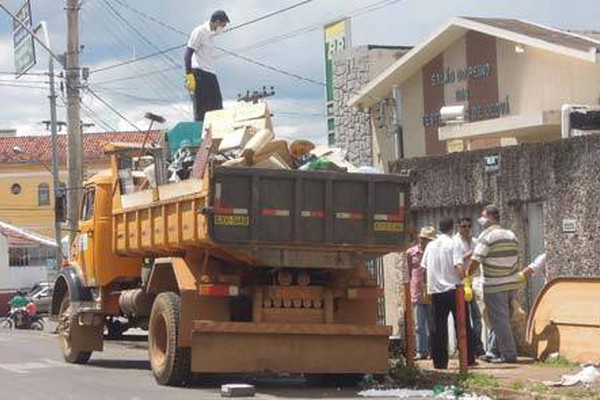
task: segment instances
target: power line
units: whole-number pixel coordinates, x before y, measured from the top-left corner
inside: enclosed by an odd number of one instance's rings
[[[246,22],[233,26],[225,32],[230,32],[234,30],[242,28],[255,23],[283,13],[299,7],[309,3],[314,0],[305,0],[279,10],[266,14],[262,16]]]
[[[274,44],[278,42],[296,37],[304,34],[323,29],[325,22],[318,23],[301,28],[295,30],[281,35],[256,42],[245,47],[234,50],[236,52],[242,52]],[[350,18],[355,17],[378,10],[380,9],[405,0],[384,0],[355,10],[348,14],[339,16],[331,20],[340,19],[344,17],[348,17]]]
[[[117,3],[140,16],[158,24],[166,29],[186,37],[188,36],[188,34],[152,16],[129,5],[121,0],[113,0]],[[247,26],[293,9],[313,1],[314,0],[306,0],[267,14],[252,20],[237,25],[229,29],[224,33]],[[171,48],[160,50],[156,52],[139,58],[135,60],[131,60],[106,67],[96,69],[90,72],[95,73],[100,72],[119,67],[135,62],[169,53],[174,50],[184,48],[187,44],[182,44]]]
[[[96,122],[101,127],[108,131],[117,132],[118,130],[113,127],[110,123],[108,123],[89,107],[82,102],[81,104],[82,110],[88,117],[89,118]]]
[[[251,63],[281,74],[303,81],[315,84],[321,86],[326,86],[325,82],[315,80],[315,79],[303,77],[303,76],[283,70],[283,69],[266,64],[235,53],[220,47],[216,46],[214,48],[224,53],[247,62]]]
[[[8,87],[21,88],[45,90],[49,89],[48,88],[47,86],[37,86],[22,84],[1,83],[0,83],[0,86]]]
[[[135,63],[171,52],[175,50],[181,49],[185,47],[185,44],[181,44],[153,53],[130,60],[111,65],[105,67],[101,67],[90,71],[91,74],[93,74],[113,69],[121,67],[130,64]]]
[[[122,16],[123,15],[111,5],[108,0],[104,0],[103,3],[106,7],[117,19],[121,23],[143,41],[147,45],[154,49],[159,50],[157,46],[128,20]],[[166,104],[170,104],[170,99],[165,96],[166,92],[170,91],[175,94],[176,99],[180,95],[180,91],[177,91],[174,85],[172,85],[172,80],[163,73],[160,73],[159,79],[151,81],[152,83],[157,84],[161,83],[162,89],[155,91],[158,93],[164,98]],[[162,57],[176,67],[181,67],[178,63],[166,54]],[[175,107],[172,107],[175,111],[186,118],[190,115]]]
[[[132,23],[125,18],[112,6],[108,0],[104,0],[104,3],[110,11],[112,11],[114,15],[135,33],[140,39],[153,48],[158,51],[160,51],[160,49],[134,26]],[[169,56],[167,54],[163,54],[164,58],[171,62],[174,66],[179,66],[180,64],[174,60]]]
[[[88,93],[89,93],[103,104],[122,119],[126,122],[136,130],[140,132],[142,132],[143,131],[121,113],[109,103],[96,93],[95,92],[92,88],[88,86],[87,89]]]
[[[50,74],[46,72],[24,72],[26,73],[22,73],[19,75],[32,76],[47,76]],[[0,71],[0,75],[8,75],[15,76],[15,78],[17,74],[16,72],[8,71]],[[54,73],[55,77],[59,75],[55,74]]]
[[[287,76],[292,78],[319,85],[320,86],[326,86],[323,82],[301,76],[295,73],[289,72],[277,67],[271,66],[262,62],[254,60],[248,57],[240,55],[235,52],[223,49],[215,46],[215,48],[226,54],[256,65]],[[178,49],[185,47],[185,44],[162,50],[156,53],[149,54],[136,60],[130,60],[110,66],[93,70],[92,73],[100,72],[105,70],[119,67],[166,53]],[[113,0],[123,5],[133,12],[144,18],[146,18],[172,31],[184,36],[188,36],[184,32],[143,12],[123,3],[122,0]],[[383,0],[362,8],[358,9],[351,13],[351,16],[356,16],[371,12],[405,0]],[[307,30],[299,30],[301,34],[305,32],[309,32],[318,28],[322,28],[323,24],[311,26]],[[274,43],[274,39],[268,39],[258,43],[259,46],[270,43]],[[281,35],[279,40],[283,40],[295,36],[293,35]],[[269,14],[277,15],[277,11]],[[245,49],[252,48],[252,45]]]
[[[181,66],[173,66],[162,69],[141,74],[137,74],[124,77],[96,82],[94,83],[96,87],[97,86],[107,84],[130,80],[134,80],[140,78],[158,74],[169,71],[173,70]]]

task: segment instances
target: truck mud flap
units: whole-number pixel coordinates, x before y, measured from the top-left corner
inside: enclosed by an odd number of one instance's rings
[[[192,353],[191,368],[193,372],[218,373],[317,373],[321,374],[368,373],[386,373],[388,369],[388,345],[392,327],[384,326],[367,326],[332,324],[307,324],[247,323],[204,321],[194,321],[192,332]]]

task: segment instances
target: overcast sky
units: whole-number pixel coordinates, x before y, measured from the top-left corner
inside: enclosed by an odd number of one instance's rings
[[[576,30],[600,29],[600,7],[597,0],[495,0],[314,0],[302,6],[260,22],[224,34],[215,40],[215,44],[253,60],[316,81],[324,81],[323,24],[352,14],[352,44],[416,45],[452,16],[514,17],[558,28]],[[191,104],[183,86],[182,49],[117,68],[95,72],[93,70],[126,61],[185,43],[189,32],[197,25],[205,21],[213,10],[221,8],[227,11],[233,26],[299,2],[299,0],[245,0],[211,1],[169,0],[82,0],[81,22],[82,66],[90,68],[89,86],[142,130],[148,126],[142,117],[147,110],[167,117],[166,127],[191,118]],[[273,85],[277,94],[268,101],[275,116],[275,133],[279,136],[326,141],[324,88],[317,84],[293,78],[216,51],[218,75],[227,107],[233,105],[238,93]],[[0,129],[17,128],[19,135],[46,133],[39,121],[49,119],[47,76],[27,75],[14,82],[14,67],[10,19],[0,10]],[[34,24],[44,19],[49,24],[52,46],[56,53],[64,52],[66,45],[65,0],[32,0]],[[132,126],[84,91],[82,120],[96,124],[87,131],[132,130]],[[44,72],[47,67],[46,53],[37,47],[38,64],[31,72]],[[15,12],[22,0],[0,0]],[[123,3],[164,24],[154,22],[125,7]],[[60,100],[59,119],[66,120],[65,110]]]

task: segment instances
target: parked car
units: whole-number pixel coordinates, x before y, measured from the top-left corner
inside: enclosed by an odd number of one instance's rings
[[[28,294],[28,298],[33,301],[36,306],[38,315],[43,315],[48,314],[50,310],[51,298],[51,294],[50,287],[46,285],[42,287],[38,290],[33,292],[33,294]]]

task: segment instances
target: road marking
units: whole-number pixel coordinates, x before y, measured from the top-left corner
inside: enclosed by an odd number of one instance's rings
[[[7,371],[18,374],[27,374],[32,371],[42,369],[65,367],[74,368],[78,368],[78,366],[70,365],[66,363],[59,361],[48,359],[42,359],[39,361],[18,363],[0,364],[0,368]]]

